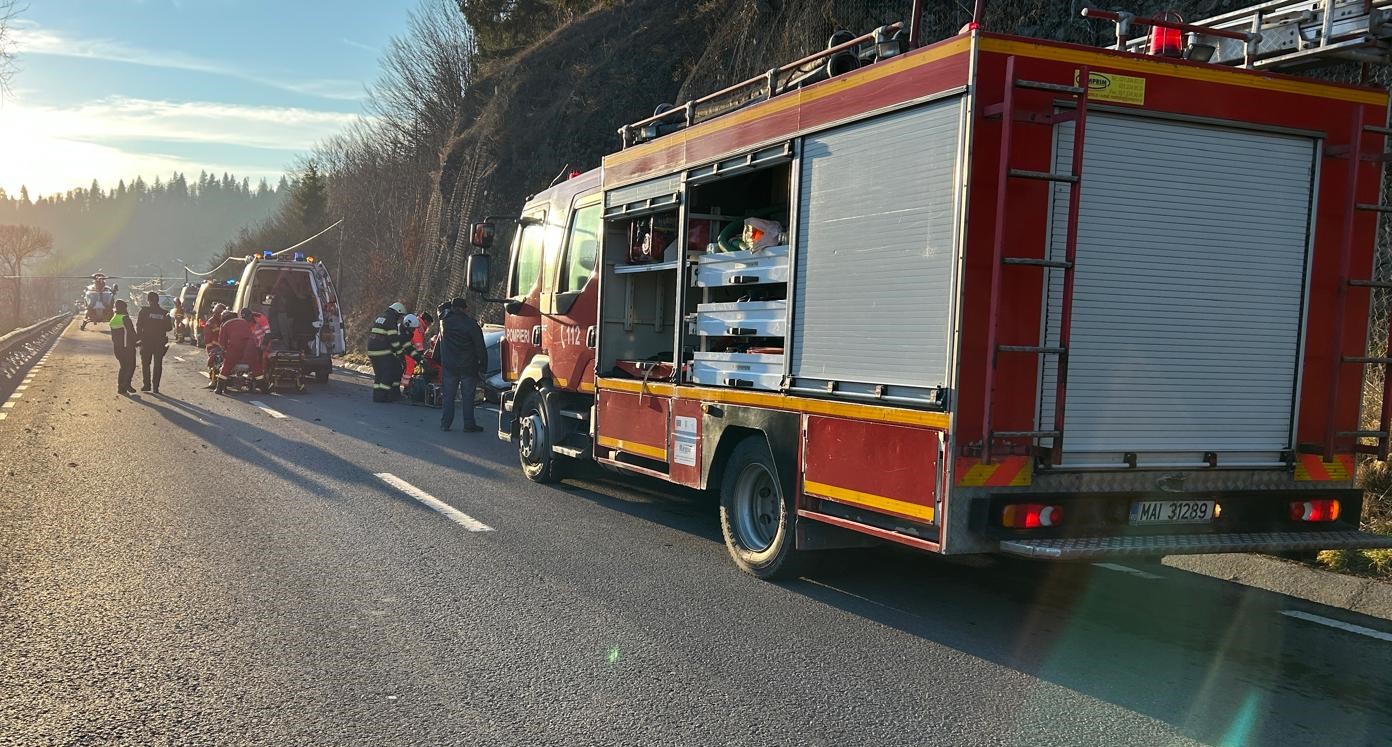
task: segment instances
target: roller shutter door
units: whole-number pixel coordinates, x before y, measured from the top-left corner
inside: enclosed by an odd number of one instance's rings
[[[1087,118],[1064,437],[1065,463],[1109,463],[1135,451],[1143,463],[1191,463],[1213,450],[1225,464],[1273,462],[1290,445],[1305,293],[1315,145],[1311,138],[1097,113]],[[1068,189],[1054,186],[1050,255],[1064,258]],[[1057,342],[1063,273],[1052,269],[1048,278],[1046,341]],[[1057,359],[1047,358],[1041,378],[1041,428],[1052,429]],[[1055,157],[1057,171],[1068,172],[1074,126],[1059,126]]]
[[[961,135],[962,101],[954,98],[809,136],[803,142],[790,372],[796,380],[932,388],[946,383],[953,264],[956,246],[957,166]]]

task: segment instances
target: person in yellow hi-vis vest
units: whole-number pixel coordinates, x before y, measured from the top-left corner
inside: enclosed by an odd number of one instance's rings
[[[136,363],[136,333],[135,328],[127,312],[127,303],[123,300],[116,300],[113,306],[114,312],[109,324],[114,353],[119,363],[117,394],[132,394],[136,391],[131,385]]]

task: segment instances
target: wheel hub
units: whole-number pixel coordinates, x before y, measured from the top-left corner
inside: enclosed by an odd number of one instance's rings
[[[760,464],[749,464],[742,470],[735,484],[734,528],[741,543],[751,550],[759,553],[771,546],[778,532],[780,517],[780,500],[774,479],[766,467]]]
[[[539,413],[532,411],[519,421],[519,449],[523,458],[530,462],[535,462],[540,454],[544,442],[545,426]]]

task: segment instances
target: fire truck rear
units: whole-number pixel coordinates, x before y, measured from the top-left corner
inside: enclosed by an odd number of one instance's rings
[[[819,551],[885,540],[944,554],[995,552],[1050,559],[1392,546],[1392,539],[1359,532],[1361,492],[1353,487],[1356,457],[1388,457],[1387,392],[1362,392],[1366,368],[1386,366],[1388,329],[1368,330],[1370,293],[1392,285],[1373,275],[1373,249],[1380,215],[1388,97],[1384,90],[1323,82],[1272,72],[1337,54],[1380,54],[1380,15],[1354,12],[1363,3],[1317,3],[1309,13],[1239,12],[1196,25],[1085,10],[1117,24],[1119,48],[1103,50],[969,29],[924,47],[891,25],[765,75],[622,128],[622,147],[594,171],[574,176],[529,200],[512,235],[503,369],[515,388],[504,397],[499,436],[517,443],[522,467],[533,480],[554,480],[576,458],[720,493],[721,526],[731,555],[741,567],[764,578],[794,573]],[[485,253],[470,259],[470,287],[486,289],[489,261]],[[487,249],[495,227],[476,224],[473,243]],[[1152,33],[1128,42],[1129,32],[1144,24]]]

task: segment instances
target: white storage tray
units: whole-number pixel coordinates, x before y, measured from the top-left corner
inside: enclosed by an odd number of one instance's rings
[[[783,355],[766,354],[698,352],[694,356],[691,375],[693,382],[698,384],[779,391],[783,370]]]
[[[693,272],[692,284],[697,287],[716,287],[784,283],[788,281],[789,256],[787,246],[781,245],[757,251],[744,251],[701,254],[697,259],[697,265]]]
[[[700,304],[690,327],[691,334],[710,336],[783,337],[786,333],[786,300],[772,300]]]

